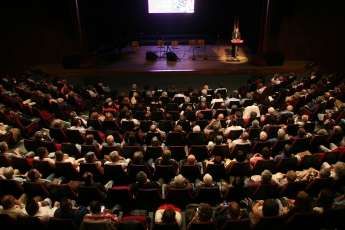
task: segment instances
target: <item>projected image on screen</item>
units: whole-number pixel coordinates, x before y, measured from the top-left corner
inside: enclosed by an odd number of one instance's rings
[[[149,13],[194,13],[194,0],[148,0],[149,9]]]

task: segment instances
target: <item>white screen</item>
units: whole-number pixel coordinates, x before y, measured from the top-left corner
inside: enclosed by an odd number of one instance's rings
[[[148,0],[149,12],[150,13],[194,13],[194,0]]]

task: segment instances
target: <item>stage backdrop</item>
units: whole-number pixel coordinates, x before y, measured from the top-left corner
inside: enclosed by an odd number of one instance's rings
[[[122,38],[126,40],[137,39],[146,35],[208,35],[215,38],[219,37],[221,38],[230,39],[233,26],[234,17],[239,15],[242,35],[250,47],[255,50],[257,45],[260,26],[261,1],[257,0],[195,0],[195,4],[194,13],[186,14],[149,14],[148,4],[148,0],[81,0],[80,3],[80,11],[82,16],[84,29],[85,29],[91,50],[100,44],[111,43],[115,39]]]

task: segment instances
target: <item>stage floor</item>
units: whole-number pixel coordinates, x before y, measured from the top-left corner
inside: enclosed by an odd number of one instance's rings
[[[305,67],[306,61],[285,61],[284,65],[280,66],[261,66],[252,64],[252,58],[244,48],[240,48],[238,57],[239,61],[230,61],[229,47],[222,45],[207,45],[205,49],[198,48],[194,50],[194,56],[192,47],[188,45],[181,45],[171,50],[180,58],[177,62],[173,62],[167,61],[163,50],[156,46],[143,46],[135,50],[131,48],[124,48],[121,59],[105,65],[86,64],[77,69],[64,69],[61,64],[50,64],[37,66],[35,69],[39,69],[44,72],[53,75],[65,77],[80,76],[111,76],[138,75],[142,76],[158,74],[161,75],[171,74],[188,75],[222,75],[245,74],[255,75],[260,74],[270,74],[278,72],[303,72]],[[154,51],[159,57],[157,61],[147,61],[145,57],[147,51]]]

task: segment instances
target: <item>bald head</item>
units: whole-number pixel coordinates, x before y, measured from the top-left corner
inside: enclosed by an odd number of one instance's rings
[[[208,173],[204,175],[203,180],[204,184],[207,186],[211,186],[213,182],[213,177],[209,174]]]

